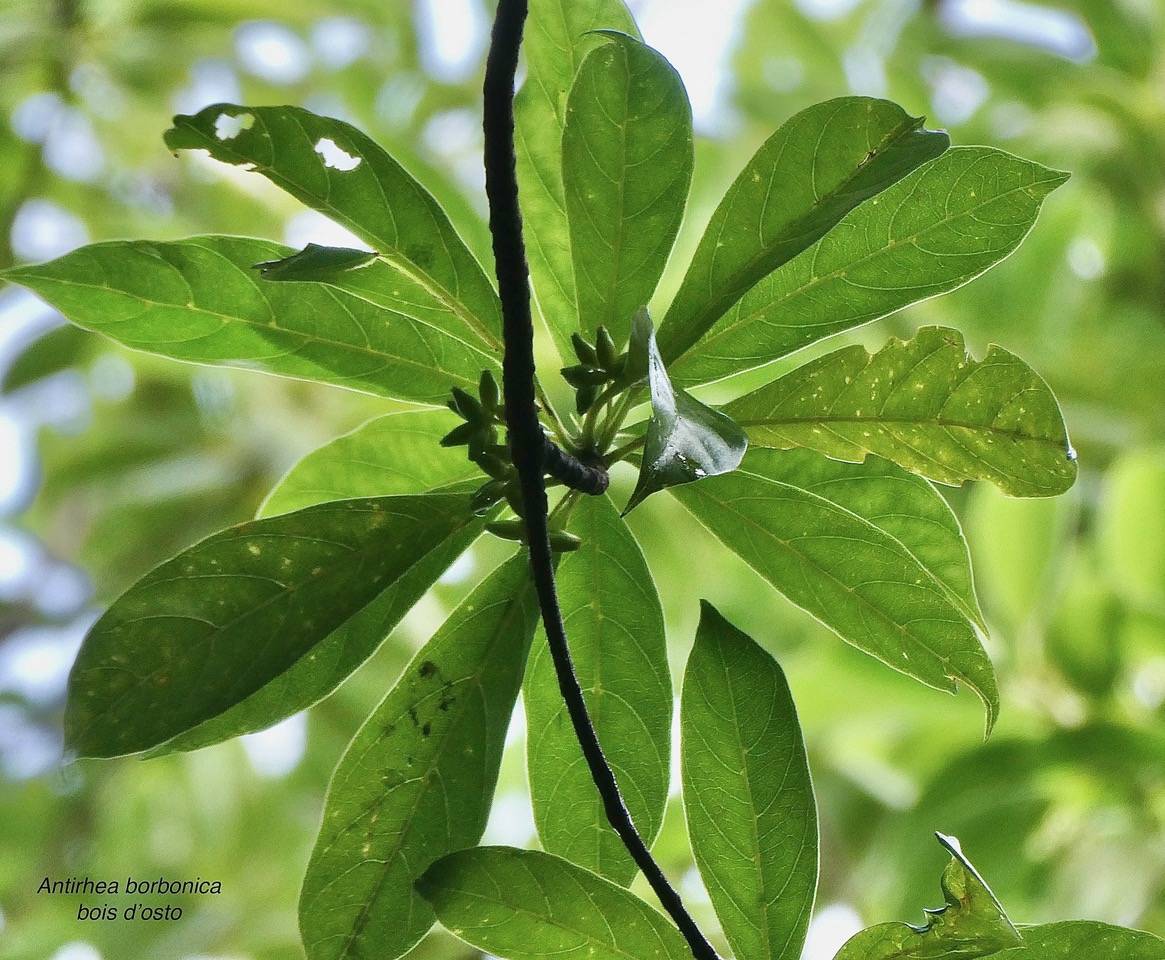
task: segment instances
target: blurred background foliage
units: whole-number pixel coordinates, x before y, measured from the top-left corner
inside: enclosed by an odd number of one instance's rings
[[[944,489],[967,530],[1004,696],[1002,721],[986,745],[975,698],[930,692],[849,648],[783,601],[667,498],[655,498],[631,518],[662,592],[678,677],[704,595],[776,654],[789,674],[806,732],[822,817],[822,882],[805,960],[827,960],[859,923],[922,918],[921,907],[936,905],[943,854],[930,832],[954,833],[1018,922],[1085,917],[1165,931],[1165,11],[1153,0],[742,0],[632,1],[647,40],[673,59],[689,86],[701,134],[694,194],[676,259],[691,251],[715,201],[751,153],[788,116],[812,102],[850,92],[891,97],[964,143],[990,143],[1073,173],[1015,256],[959,292],[917,306],[849,337],[872,347],[932,322],[960,327],[977,355],[994,341],[1026,358],[1057,391],[1080,459],[1080,482],[1058,501],[1012,501],[983,486]],[[331,769],[364,716],[456,600],[506,552],[500,542],[480,543],[411,614],[377,656],[327,702],[267,733],[181,757],[60,765],[60,718],[66,672],[82,635],[107,601],[155,564],[203,536],[252,514],[268,488],[301,454],[389,406],[369,397],[250,373],[166,363],[71,329],[29,294],[5,287],[0,303],[0,960],[300,958],[294,905]],[[342,231],[249,174],[166,153],[160,138],[172,115],[219,101],[298,104],[352,121],[374,135],[441,199],[475,251],[484,252],[478,90],[490,11],[482,0],[2,0],[0,25],[0,265],[51,258],[89,240],[236,232],[302,243],[343,241]],[[41,879],[83,876],[221,880],[221,896],[150,898],[184,908],[178,923],[78,922],[77,905],[103,899],[35,894]],[[487,841],[534,843],[525,787],[519,710]],[[677,802],[656,849],[703,923],[715,923],[689,859]],[[423,960],[462,956],[467,950],[438,932],[416,949]],[[679,279],[670,269],[660,302]]]

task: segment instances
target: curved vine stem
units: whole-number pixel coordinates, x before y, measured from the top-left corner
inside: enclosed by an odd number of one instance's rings
[[[513,94],[518,57],[527,11],[527,0],[499,0],[486,69],[484,92],[484,155],[489,218],[503,317],[504,344],[503,385],[507,425],[513,461],[518,475],[533,576],[560,689],[593,780],[601,796],[607,818],[686,940],[696,960],[719,960],[716,952],[690,916],[634,826],[589,717],[569,651],[555,584],[544,477],[546,443],[535,407],[535,370],[528,267],[523,243],[514,147]]]

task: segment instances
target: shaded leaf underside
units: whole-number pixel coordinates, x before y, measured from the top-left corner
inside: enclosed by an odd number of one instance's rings
[[[385,960],[402,956],[424,936],[436,918],[414,889],[414,882],[436,858],[479,842],[489,813],[508,724],[520,686],[537,618],[537,605],[526,556],[517,555],[485,579],[456,610],[416,657],[352,742],[336,770],[325,807],[323,822],[304,880],[300,902],[300,930],[310,960]]]

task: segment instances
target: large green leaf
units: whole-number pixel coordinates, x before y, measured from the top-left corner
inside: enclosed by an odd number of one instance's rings
[[[938,689],[954,692],[959,679],[969,685],[985,703],[987,731],[992,728],[999,706],[994,671],[970,621],[981,622],[971,583],[967,550],[954,515],[930,484],[874,457],[862,466],[833,461],[811,451],[755,449],[733,473],[674,490],[673,494],[710,530],[775,587],[847,641],[898,670]]]
[[[508,960],[680,960],[689,960],[691,953],[680,933],[664,916],[627,890],[567,861],[542,852],[500,847],[485,847],[457,852],[435,863],[417,884],[423,896],[431,903],[443,925],[455,935],[484,952]]]
[[[713,215],[660,331],[660,346],[668,366],[698,341],[752,286],[817,241],[855,207],[949,148],[949,138],[944,132],[925,130],[921,118],[912,118],[894,103],[861,97],[846,97],[819,103],[796,114],[776,131],[742,170]]]
[[[637,367],[641,344],[645,344],[647,376],[651,397],[652,414],[648,422],[638,480],[624,512],[628,512],[653,493],[671,487],[726,473],[737,468],[745,453],[749,439],[742,429],[727,415],[702,403],[672,384],[659,353],[646,309],[642,309],[635,315],[629,362]]]
[[[1165,956],[1165,940],[1149,933],[1092,921],[1067,921],[1023,928],[1023,945],[986,955],[991,960],[1162,960]]]
[[[1099,524],[1098,539],[1102,556],[1118,591],[1132,602],[1148,609],[1165,609],[1165,451],[1161,447],[1127,451],[1114,464],[1105,479],[1104,491],[1105,507]]]
[[[800,956],[814,900],[818,866],[817,812],[803,738],[792,697],[782,671],[770,655],[721,616],[710,604],[702,601],[700,623],[685,674],[681,704],[681,747],[684,805],[694,856],[734,955],[752,960],[783,960]]]
[[[603,40],[592,31],[611,28],[638,38],[638,31],[622,0],[536,0],[531,4],[523,45],[527,68],[526,78],[515,99],[515,136],[525,238],[535,298],[562,357],[571,357],[570,335],[579,328],[572,256],[563,185],[561,148],[568,92],[578,68],[586,54]]]
[[[617,344],[627,340],[633,313],[650,299],[660,278],[683,216],[694,162],[691,111],[682,82],[673,67],[655,51],[626,34],[607,33],[605,44],[585,56],[570,91],[562,140],[562,168],[576,288],[577,313],[582,331],[593,341],[597,326],[605,326]]]
[[[1033,226],[1043,199],[1068,176],[991,148],[969,147],[952,149],[847,215],[833,230],[812,247],[753,287],[686,355],[668,369],[683,384],[711,382],[768,363],[816,341],[891,313],[907,305],[958,288],[1010,254]]]
[[[745,428],[754,444],[782,449],[805,446],[837,459],[860,462],[870,453],[892,460],[913,472],[939,482],[956,485],[968,479],[989,480],[1010,496],[1049,496],[1064,492],[1075,480],[1076,463],[1056,400],[1044,381],[1018,357],[995,345],[981,362],[969,357],[960,331],[929,326],[907,342],[892,340],[872,357],[859,344],[828,354],[727,405],[724,410]]]
[[[300,926],[310,960],[395,960],[415,945],[434,923],[434,913],[415,891],[413,883],[436,858],[479,842],[488,816],[509,720],[516,700],[537,618],[537,605],[526,555],[515,556],[481,583],[419,653],[349,746],[333,777],[318,838],[306,874],[300,900]]]
[[[70,368],[81,366],[91,360],[99,343],[85,332],[70,324],[64,324],[44,333],[18,353],[0,376],[0,393],[11,393],[37,381]]]
[[[641,551],[609,497],[586,497],[573,507],[568,529],[583,540],[580,549],[563,556],[556,581],[573,660],[595,729],[638,831],[650,845],[662,823],[669,782],[670,732],[673,700],[668,668],[663,616],[658,595]],[[607,822],[603,804],[588,771],[561,696],[549,648],[543,643],[536,644],[523,690],[528,721],[527,760],[535,820],[544,848],[622,884],[629,884],[638,869]]]
[[[406,571],[371,603],[314,646],[309,654],[231,708],[154,749],[151,755],[193,750],[266,728],[314,704],[330,694],[371,656],[413,606],[481,533],[486,520],[474,517],[444,539],[429,545],[429,550],[416,559]]]
[[[462,421],[446,410],[417,410],[389,414],[372,420],[310,453],[293,466],[267,497],[259,512],[263,516],[285,513],[325,501],[374,496],[413,494],[479,478],[484,482],[480,469],[468,460],[463,449],[440,447],[440,439]]]
[[[143,577],[108,609],[88,634],[71,673],[65,723],[67,742],[82,756],[114,756],[149,749],[235,706],[310,655],[322,641],[369,606],[471,520],[467,496],[434,494],[325,503],[294,513],[240,524],[205,539]]]
[[[937,834],[939,841],[953,857],[944,870],[940,881],[945,901],[944,907],[926,911],[930,918],[924,928],[902,923],[883,923],[863,930],[846,943],[834,960],[975,960],[1021,944],[1022,938],[991,891],[962,852],[957,839]]]
[[[480,335],[485,344],[496,347],[500,342],[500,304],[488,278],[434,198],[372,139],[348,123],[291,106],[242,106],[216,103],[191,116],[177,115],[164,138],[170,150],[203,149],[217,160],[258,172],[303,203],[323,213],[372,246],[397,276],[418,286]]]
[[[439,309],[403,300],[394,306],[374,293],[396,282],[382,273],[392,269],[380,261],[340,275],[328,283],[267,282],[252,267],[256,262],[284,257],[290,249],[268,241],[229,237],[206,236],[171,242],[117,241],[85,246],[49,263],[10,270],[4,276],[32,289],[80,326],[106,334],[129,347],[192,362],[249,366],[280,375],[324,382],[406,400],[443,403],[452,384],[474,388],[483,368],[497,367],[499,358],[459,321],[442,324]]]

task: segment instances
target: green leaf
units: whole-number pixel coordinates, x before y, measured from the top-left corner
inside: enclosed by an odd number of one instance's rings
[[[1046,497],[1064,492],[1076,478],[1076,462],[1056,400],[1045,382],[1019,358],[994,345],[981,362],[969,357],[960,331],[929,326],[907,342],[892,340],[872,357],[860,344],[826,355],[727,405],[724,411],[746,429],[752,443],[782,449],[804,446],[836,459],[859,462],[872,453],[937,482],[957,485],[968,479],[989,480],[1010,496]]]
[[[1032,227],[1044,198],[1068,176],[988,147],[954,148],[847,215],[826,237],[758,284],[721,317],[697,345],[669,369],[678,382],[688,385],[709,382],[766,364],[824,338],[887,315],[910,304],[958,288],[1010,254]]]
[[[486,345],[496,348],[500,342],[501,321],[499,300],[487,276],[451,224],[437,201],[372,139],[348,123],[290,106],[250,107],[216,103],[191,116],[177,115],[164,138],[170,150],[204,149],[216,160],[260,173],[289,194],[348,229],[375,250],[395,272],[412,281],[478,333]]]
[[[369,290],[392,284],[391,267],[379,260],[326,283],[273,283],[262,280],[252,266],[257,262],[285,257],[290,249],[269,241],[207,236],[166,243],[113,241],[80,248],[50,263],[10,270],[5,276],[32,289],[80,326],[103,333],[132,348],[199,363],[242,365],[289,377],[314,380],[415,402],[443,403],[452,384],[476,387],[482,368],[498,366],[498,358],[452,315],[441,317],[440,310],[402,299],[394,308]]]
[[[764,144],[736,179],[713,215],[659,333],[662,354],[669,365],[695,344],[751,287],[813,244],[857,205],[880,192],[950,147],[947,133],[923,129],[921,118],[910,117],[896,103],[860,97],[845,97],[814,105],[793,116]]]
[[[1134,603],[1150,609],[1165,609],[1165,451],[1151,448],[1127,452],[1118,459],[1105,478],[1104,496],[1106,508],[1102,513],[1098,540],[1110,577],[1120,593]]]
[[[266,728],[311,706],[330,694],[369,659],[408,612],[481,533],[486,519],[474,517],[448,536],[434,543],[394,582],[362,610],[314,646],[310,652],[255,692],[221,714],[172,739],[151,751],[150,756],[193,750]]]
[[[981,623],[971,583],[967,550],[954,515],[930,484],[874,457],[862,465],[840,463],[811,452],[755,449],[735,472],[672,492],[712,532],[782,593],[859,649],[934,688],[954,692],[959,679],[969,685],[985,704],[987,732],[994,724],[999,706],[994,670],[971,623]]]
[[[684,807],[695,860],[734,955],[752,960],[783,960],[800,956],[814,900],[818,868],[817,812],[804,743],[793,700],[782,670],[769,654],[726,620],[708,603],[702,600],[700,624],[686,670],[681,703],[681,748]]]
[[[480,469],[468,460],[463,450],[443,448],[438,443],[459,420],[447,410],[418,410],[394,413],[373,419],[312,452],[295,464],[275,487],[260,508],[259,516],[268,516],[289,512],[326,501],[375,496],[413,494],[483,478]]]
[[[303,250],[282,259],[264,262],[254,265],[264,279],[271,281],[305,281],[330,279],[337,274],[364,267],[377,258],[377,253],[363,250],[322,246],[309,243]]]
[[[987,955],[992,960],[1161,960],[1165,955],[1165,940],[1149,933],[1091,921],[1069,921],[1023,928],[1023,945]]]
[[[562,559],[557,578],[558,593],[570,641],[571,654],[595,729],[639,833],[649,845],[661,827],[669,782],[670,732],[673,703],[661,604],[641,550],[608,497],[585,497],[573,507],[568,529],[582,539],[582,547]],[[543,847],[619,883],[629,884],[638,870],[608,822],[563,703],[548,646],[536,642],[524,686],[524,702],[528,720],[527,761],[535,821]]]
[[[1077,511],[1071,498],[1016,499],[1005,495],[992,486],[976,485],[968,493],[962,513],[964,527],[971,547],[976,579],[991,621],[1006,635],[1017,636],[1027,629],[1039,630],[1047,611],[1051,588],[1065,576],[1065,564],[1074,552],[1068,545]]]
[[[71,673],[65,720],[66,741],[82,756],[111,757],[149,749],[229,709],[280,676],[409,573],[441,543],[471,522],[467,497],[449,494],[329,502],[290,514],[240,524],[205,539],[143,577],[108,609],[88,634]]]
[[[927,911],[929,918],[927,925],[921,928],[902,923],[884,923],[863,930],[848,941],[837,955],[836,960],[967,960],[997,955],[1000,950],[1010,957],[1014,952],[1008,948],[1019,945],[1022,939],[994,895],[961,851],[957,839],[936,834],[940,842],[953,856],[940,878],[945,901],[945,907]]]
[[[100,342],[75,326],[67,324],[45,332],[19,353],[0,377],[0,392],[9,393],[64,370],[84,364],[91,359]]]
[[[448,931],[486,953],[509,960],[541,960],[550,956],[560,960],[687,960],[692,955],[680,933],[664,916],[627,890],[565,860],[546,853],[503,847],[485,847],[457,852],[435,863],[419,881],[418,887]]]
[[[414,890],[414,882],[436,858],[479,842],[488,817],[509,719],[518,693],[537,618],[537,605],[526,556],[516,555],[482,582],[424,647],[354,739],[337,768],[328,795],[321,828],[306,874],[300,900],[300,928],[308,957],[313,960],[394,960],[415,945],[435,921],[433,912]]]
[[[611,28],[638,38],[636,24],[621,0],[542,0],[531,5],[523,46],[527,68],[526,78],[515,99],[515,138],[525,237],[535,299],[562,358],[572,355],[570,336],[579,328],[573,263],[564,193],[561,149],[568,93],[574,76],[586,54],[604,41],[592,31]]]
[[[1058,593],[1056,605],[1044,634],[1044,645],[1048,658],[1076,690],[1089,697],[1102,700],[1111,694],[1122,671],[1127,621],[1127,611],[1082,551],[1071,555],[1072,561],[1064,576],[1064,585]]]
[[[663,489],[726,473],[737,468],[746,451],[749,438],[729,416],[700,402],[682,390],[673,387],[659,353],[654,335],[647,326],[647,375],[651,393],[652,413],[648,423],[638,481],[625,510],[624,515],[653,493]],[[644,310],[635,319],[636,326],[651,323]],[[633,336],[634,343],[642,339],[637,331]]]
[[[660,54],[626,34],[608,32],[605,43],[585,57],[570,90],[562,142],[562,167],[580,327],[593,340],[598,326],[605,326],[617,343],[626,342],[633,313],[651,298],[664,268],[684,213],[694,160],[691,111],[683,84],[673,67]]]

